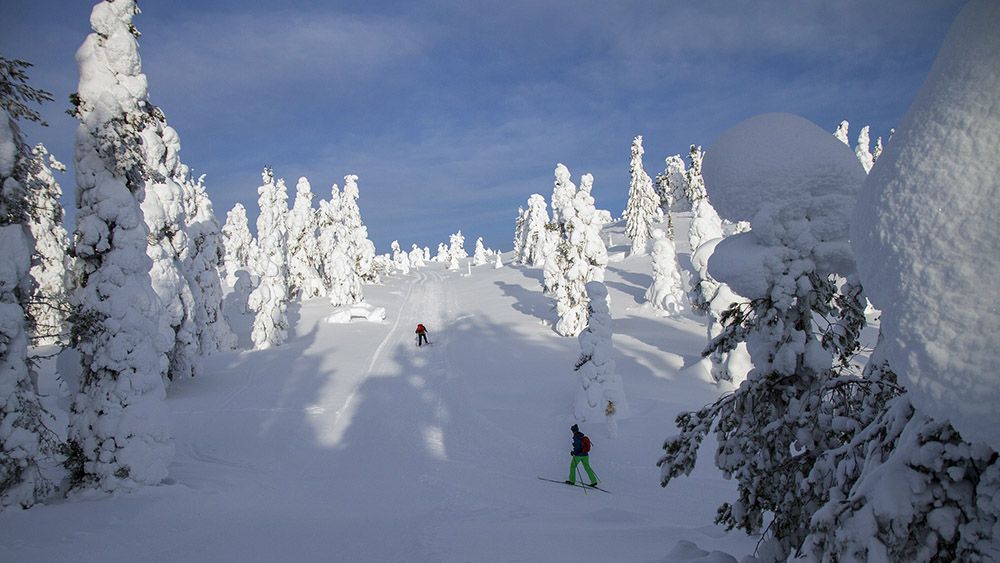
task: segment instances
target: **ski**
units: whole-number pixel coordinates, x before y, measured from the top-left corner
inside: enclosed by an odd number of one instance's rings
[[[557,480],[546,478],[539,476],[538,479],[554,483],[574,486],[590,490],[596,490],[604,492],[608,494],[612,494],[611,491],[602,488],[598,486],[591,486],[586,484],[580,483],[575,483],[571,484],[564,481]]]

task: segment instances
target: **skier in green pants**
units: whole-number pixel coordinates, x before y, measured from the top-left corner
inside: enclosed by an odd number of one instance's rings
[[[591,482],[588,486],[596,487],[598,483],[597,477],[591,468],[589,462],[589,453],[591,445],[590,439],[580,431],[578,425],[574,424],[571,428],[573,435],[573,449],[571,453],[573,457],[571,463],[569,477],[566,484],[575,484],[577,467],[581,462]]]

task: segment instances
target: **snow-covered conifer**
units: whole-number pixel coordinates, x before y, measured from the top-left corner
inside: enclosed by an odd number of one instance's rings
[[[640,255],[646,253],[646,245],[650,232],[650,227],[656,216],[660,203],[660,199],[653,188],[652,181],[644,169],[642,161],[644,150],[642,144],[642,136],[636,136],[633,141],[631,149],[630,175],[631,179],[627,204],[623,214],[626,221],[625,234],[632,240],[631,255]]]
[[[426,266],[424,259],[424,253],[423,249],[420,249],[416,243],[413,243],[411,249],[409,253],[409,257],[410,263],[413,268],[420,268]]]
[[[68,237],[63,224],[64,211],[61,202],[62,190],[52,171],[65,171],[65,166],[53,157],[40,142],[31,152],[33,164],[27,170],[28,206],[32,211],[33,219],[30,223],[30,229],[35,241],[35,247],[30,274],[34,282],[34,289],[27,310],[33,341],[37,344],[52,344],[64,341],[66,336],[66,318],[69,312],[68,293],[69,274]]]
[[[348,243],[345,252],[362,282],[378,283],[380,275],[372,268],[376,253],[374,244],[368,239],[368,228],[364,226],[358,202],[359,198],[358,175],[346,175],[344,179],[344,186],[341,201],[341,213],[347,232]]]
[[[694,204],[693,209],[693,216],[689,226],[688,239],[692,253],[696,251],[703,243],[709,240],[720,238],[724,236],[722,221],[718,214],[707,198]]]
[[[580,188],[574,196],[573,205],[574,213],[567,227],[567,233],[569,242],[578,248],[578,252],[586,267],[584,278],[585,282],[596,281],[603,282],[606,267],[608,262],[607,249],[601,236],[601,230],[604,223],[602,215],[595,207],[595,202],[591,192],[594,179],[592,175],[588,173],[581,177]]]
[[[657,175],[655,183],[655,188],[660,200],[660,207],[663,213],[689,211],[692,203],[685,198],[688,191],[688,184],[685,160],[678,154],[669,156],[665,160],[665,170]]]
[[[271,168],[265,168],[262,173],[263,184],[258,188],[260,213],[257,220],[259,254],[258,258],[259,282],[251,294],[248,303],[255,316],[251,336],[256,348],[263,349],[282,344],[286,340],[288,325],[286,310],[288,297],[286,256],[287,248],[286,234],[287,214],[287,193],[283,178],[275,182]]]
[[[200,353],[207,355],[223,350],[230,350],[236,348],[236,336],[231,330],[223,314],[223,290],[219,273],[224,257],[222,234],[210,200],[205,189],[202,176],[196,182],[187,177],[184,182],[186,228],[191,245],[184,267],[195,302],[194,314],[195,330]]]
[[[707,199],[707,193],[704,180],[702,176],[702,164],[705,153],[700,146],[696,146],[691,144],[689,154],[689,166],[686,172],[686,177],[687,183],[685,195],[685,199],[690,203],[692,207],[702,200]]]
[[[411,266],[408,254],[402,250],[397,240],[393,240],[391,245],[393,261],[396,268],[399,271],[404,275],[409,274],[410,266]]]
[[[77,288],[72,299],[75,305],[73,339],[82,361],[81,387],[74,400],[69,422],[69,455],[66,463],[75,488],[93,488],[111,492],[163,481],[173,452],[163,410],[164,382],[172,342],[158,337],[161,303],[153,289],[151,277],[152,261],[147,252],[149,231],[140,204],[148,178],[156,172],[147,168],[144,128],[160,123],[161,114],[147,99],[145,75],[141,71],[132,17],[139,12],[133,0],[100,1],[93,9],[90,20],[94,32],[88,36],[76,54],[81,76],[78,91],[73,98],[79,124],[75,150],[78,212],[76,218],[75,244]]]
[[[578,189],[571,180],[571,176],[568,169],[565,165],[558,163],[554,172],[555,177],[553,191],[551,199],[552,216],[551,221],[557,223],[562,223],[565,219],[560,216],[560,212],[566,205],[571,205],[571,201]]]
[[[883,151],[883,147],[882,136],[878,136],[875,142],[874,148],[872,152],[872,159],[873,165],[878,159],[881,155]]]
[[[840,123],[834,133],[834,136],[843,143],[848,146],[850,146],[849,136],[849,123],[846,119],[840,122]]]
[[[476,241],[472,262],[472,264],[477,266],[482,265],[487,263],[487,253],[485,248],[483,244],[483,237],[478,237]]]
[[[465,238],[460,229],[458,232],[450,236],[449,255],[449,261],[454,262],[469,257],[464,247]]]
[[[513,242],[514,250],[514,259],[515,261],[519,260],[522,248],[525,242],[525,228],[526,214],[523,207],[519,207],[515,224],[515,230]]]
[[[307,178],[300,177],[296,186],[296,195],[292,209],[287,218],[287,249],[289,298],[310,299],[324,294],[326,289],[321,276],[321,255],[316,237],[316,214],[312,205],[313,194]]]
[[[855,148],[855,152],[866,173],[870,172],[871,168],[874,163],[874,158],[870,150],[869,126],[865,125],[859,133],[857,144]]]
[[[575,400],[574,413],[576,420],[580,422],[595,421],[603,419],[606,423],[609,437],[617,437],[617,422],[621,417],[628,417],[629,409],[620,377],[617,372],[613,352],[611,319],[608,303],[607,289],[602,282],[593,281],[586,284],[586,290],[588,299],[589,321],[587,327],[578,336],[582,354],[574,367],[580,378],[581,387]]]
[[[55,450],[56,438],[48,428],[52,418],[42,408],[28,362],[28,326],[26,308],[33,284],[30,271],[34,242],[28,223],[46,221],[52,214],[51,210],[33,208],[29,202],[44,200],[44,196],[30,192],[50,190],[49,186],[32,186],[43,172],[37,165],[38,152],[32,153],[23,138],[15,119],[41,120],[36,112],[20,101],[38,102],[52,100],[49,95],[28,85],[23,71],[29,64],[22,61],[11,61],[0,57],[0,254],[3,258],[0,268],[0,510],[10,506],[29,507],[45,498],[54,486],[40,471],[40,463]],[[20,107],[22,112],[9,113]]]
[[[431,252],[429,247],[425,246],[423,249],[423,260],[426,262],[430,262],[432,258],[431,257]]]
[[[449,262],[450,258],[447,245],[443,243],[439,243],[436,256],[435,255],[434,261],[440,263],[444,263]]]
[[[540,194],[532,194],[528,200],[524,231],[524,243],[521,248],[520,263],[534,267],[540,267],[544,262],[543,250],[547,235],[546,226],[549,222],[549,216],[546,207],[545,199]]]
[[[496,269],[500,269],[504,266],[503,265],[501,254],[500,252],[497,252],[495,256],[494,268]]]
[[[654,229],[652,236],[653,240],[652,262],[653,280],[645,295],[647,302],[655,309],[669,315],[679,314],[684,308],[683,303],[684,291],[679,266],[673,241],[669,239],[661,229]]]
[[[257,253],[256,243],[249,231],[248,220],[244,206],[240,203],[236,203],[228,213],[226,222],[222,229],[224,253],[225,282],[231,287],[235,285],[238,271],[245,271],[252,275],[257,275],[256,257]]]

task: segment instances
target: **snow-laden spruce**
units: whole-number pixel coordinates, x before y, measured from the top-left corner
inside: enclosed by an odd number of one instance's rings
[[[616,437],[618,433],[617,420],[629,416],[629,409],[620,377],[616,370],[612,340],[611,316],[608,306],[608,290],[602,282],[593,281],[586,284],[589,314],[587,327],[578,336],[581,354],[575,365],[581,387],[578,391],[574,405],[574,417],[579,422],[596,422],[601,420],[605,422],[609,437]]]
[[[37,345],[54,344],[68,340],[66,321],[69,312],[68,293],[69,272],[68,237],[64,225],[64,212],[61,202],[62,190],[52,171],[65,172],[65,166],[49,154],[45,146],[40,143],[31,150],[32,164],[27,168],[28,208],[33,210],[34,219],[29,223],[31,234],[36,241],[30,274],[35,283],[26,314],[31,323],[32,340]]]
[[[549,215],[544,197],[539,194],[533,194],[528,198],[524,230],[524,240],[519,257],[520,263],[534,267],[541,267],[544,263],[544,248],[547,237],[547,226],[549,222]]]
[[[250,295],[248,305],[255,314],[251,336],[256,349],[263,349],[282,344],[287,337],[288,323],[286,312],[288,296],[286,254],[287,250],[286,229],[288,209],[286,188],[283,178],[276,181],[270,168],[265,168],[262,173],[262,185],[258,188],[260,212],[257,221],[258,243],[259,253],[258,257],[259,283]]]
[[[1000,8],[993,2],[971,2],[955,22],[922,89],[872,172],[855,209],[852,239],[867,292],[873,304],[881,309],[882,353],[908,389],[915,407],[937,418],[950,421],[967,440],[983,440],[1000,449],[1000,420],[996,415],[1000,394],[997,378],[1000,350],[996,345],[1000,327],[1000,310],[996,290],[1000,276],[1000,245],[996,225],[1000,223],[1000,162],[997,158],[997,140],[1000,136],[1000,114],[996,109],[996,93],[1000,87],[1000,36],[992,30],[1000,23]]]
[[[425,255],[424,250],[419,248],[417,244],[414,242],[411,246],[411,250],[409,253],[409,257],[410,263],[413,268],[422,268],[426,266],[424,257]]]
[[[450,235],[450,243],[448,251],[449,270],[457,271],[459,267],[459,261],[468,257],[468,255],[464,247],[465,238],[462,234],[461,229],[457,233]]]
[[[560,223],[565,222],[565,218],[560,215],[562,209],[569,205],[577,190],[577,186],[572,182],[570,173],[567,167],[561,163],[557,163],[554,173],[555,178],[550,203],[552,210],[551,222]]]
[[[483,243],[483,237],[478,237],[476,241],[472,261],[472,265],[477,266],[486,264],[488,261],[488,257],[486,249]]]
[[[765,114],[740,123],[718,138],[709,153],[705,170],[715,206],[729,218],[750,220],[754,230],[723,239],[709,259],[709,274],[751,300],[727,309],[722,318],[725,328],[704,353],[731,351],[745,341],[754,366],[738,389],[697,412],[683,413],[676,418],[680,434],[666,440],[660,461],[662,485],[691,472],[701,440],[714,426],[718,442],[716,465],[737,483],[737,499],[721,505],[716,521],[755,534],[767,529],[766,560],[787,558],[801,548],[812,513],[825,497],[822,489],[813,497],[788,492],[802,490],[812,460],[850,439],[850,432],[870,422],[850,394],[833,393],[834,388],[865,391],[864,381],[848,372],[865,322],[863,300],[854,272],[846,225],[865,174],[850,148],[803,118],[787,114]]]
[[[589,281],[604,281],[604,269],[607,264],[607,253],[600,233],[602,224],[597,214],[591,194],[593,176],[585,173],[581,179],[580,189],[569,199],[565,200],[565,205],[559,215],[563,220],[557,232],[560,236],[555,253],[546,259],[543,273],[546,287],[556,300],[556,311],[559,317],[555,327],[556,332],[564,336],[577,336],[587,325],[588,305],[586,285]]]
[[[675,315],[684,310],[684,290],[674,242],[668,238],[663,230],[657,228],[653,230],[652,268],[653,280],[645,295],[646,301],[656,310],[665,315]]]
[[[397,240],[393,240],[391,244],[392,256],[393,262],[396,270],[405,275],[409,273],[410,267],[410,262],[408,253],[402,251],[400,246]]]
[[[870,127],[866,124],[859,133],[855,149],[855,153],[858,159],[861,163],[866,173],[869,173],[874,163],[874,157],[870,151],[870,142],[869,133]]]
[[[344,180],[344,186],[341,197],[340,213],[346,234],[345,239],[346,243],[344,251],[361,282],[378,283],[379,276],[374,267],[374,261],[376,253],[375,246],[368,238],[368,231],[363,222],[358,201],[360,196],[358,184],[358,175],[345,175]]]
[[[39,151],[30,151],[16,123],[5,109],[23,100],[39,102],[52,99],[46,94],[25,84],[26,77],[17,77],[28,64],[0,58],[0,254],[3,258],[0,262],[0,510],[12,506],[27,508],[44,499],[55,486],[41,471],[41,464],[56,451],[57,439],[50,430],[52,418],[42,407],[28,360],[28,318],[26,306],[34,286],[30,272],[34,244],[29,224],[49,220],[53,211],[31,207],[30,203],[44,200],[53,187],[37,181],[45,172],[45,162],[38,163]],[[40,119],[35,111],[26,107],[21,117],[36,121]]]
[[[517,217],[515,223],[515,229],[513,241],[513,250],[514,260],[518,261],[521,254],[521,251],[525,243],[525,224],[527,216],[523,207],[518,207]]]
[[[707,198],[705,182],[702,176],[702,164],[705,153],[700,146],[692,144],[689,150],[689,166],[685,173],[686,175],[686,188],[684,194],[684,199],[693,207],[699,202]]]
[[[449,260],[448,246],[443,242],[438,244],[437,253],[434,259],[435,262],[442,263],[447,263]]]
[[[239,271],[244,271],[254,276],[258,274],[257,262],[256,257],[258,253],[256,246],[256,242],[251,235],[245,208],[241,203],[236,203],[228,213],[226,222],[222,229],[224,252],[223,260],[225,273],[225,282],[231,287],[235,286]]]
[[[188,233],[190,248],[183,266],[194,298],[195,307],[194,312],[195,331],[201,355],[208,355],[224,350],[230,350],[236,348],[236,338],[223,314],[223,303],[224,295],[220,273],[224,257],[222,233],[204,185],[202,175],[196,182],[187,177],[184,181],[186,229]]]
[[[642,159],[644,152],[642,144],[642,136],[636,136],[633,141],[631,149],[630,174],[631,179],[626,208],[623,213],[626,224],[625,234],[631,239],[631,255],[641,255],[646,253],[646,246],[650,233],[651,225],[657,218],[660,208],[660,196],[654,191],[652,181],[644,169]]]
[[[690,210],[690,202],[686,201],[687,185],[687,178],[685,160],[677,154],[665,158],[665,170],[659,173],[654,182],[654,186],[659,198],[661,211],[669,217],[670,213]],[[672,237],[672,232],[667,231],[668,237]]]
[[[300,177],[296,186],[296,195],[292,209],[287,218],[288,285],[290,298],[308,299],[324,295],[326,289],[320,273],[321,265],[321,255],[316,237],[317,221],[312,204],[313,194],[307,178]]]
[[[113,492],[161,482],[167,475],[167,466],[174,453],[164,415],[164,382],[172,340],[159,338],[162,308],[151,281],[152,261],[147,253],[149,231],[140,206],[149,173],[143,131],[147,124],[160,122],[161,113],[147,101],[146,78],[141,71],[132,17],[139,11],[133,0],[100,1],[92,10],[90,21],[93,31],[75,54],[81,76],[75,99],[75,114],[80,121],[75,146],[77,205],[75,242],[77,288],[73,296],[75,311],[74,344],[82,359],[81,387],[74,398],[69,424],[69,456],[67,463],[74,488]]]
[[[693,270],[692,287],[688,295],[693,310],[697,313],[702,313],[708,316],[707,336],[709,344],[723,333],[724,327],[722,320],[725,313],[735,304],[746,304],[747,300],[730,289],[728,285],[715,280],[708,271],[708,263],[715,249],[722,237],[705,241],[691,254],[691,261]],[[718,383],[726,381],[738,386],[744,380],[752,365],[744,342],[739,342],[733,350],[725,350],[719,347],[712,347],[708,356],[711,376]]]
[[[842,120],[834,132],[834,136],[845,145],[850,146],[849,136],[849,122],[846,120]]]

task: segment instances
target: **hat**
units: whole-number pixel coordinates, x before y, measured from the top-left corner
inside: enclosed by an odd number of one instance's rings
[[[579,428],[577,424],[573,424],[575,425],[571,426],[571,431],[575,432],[573,433],[579,432]]]

